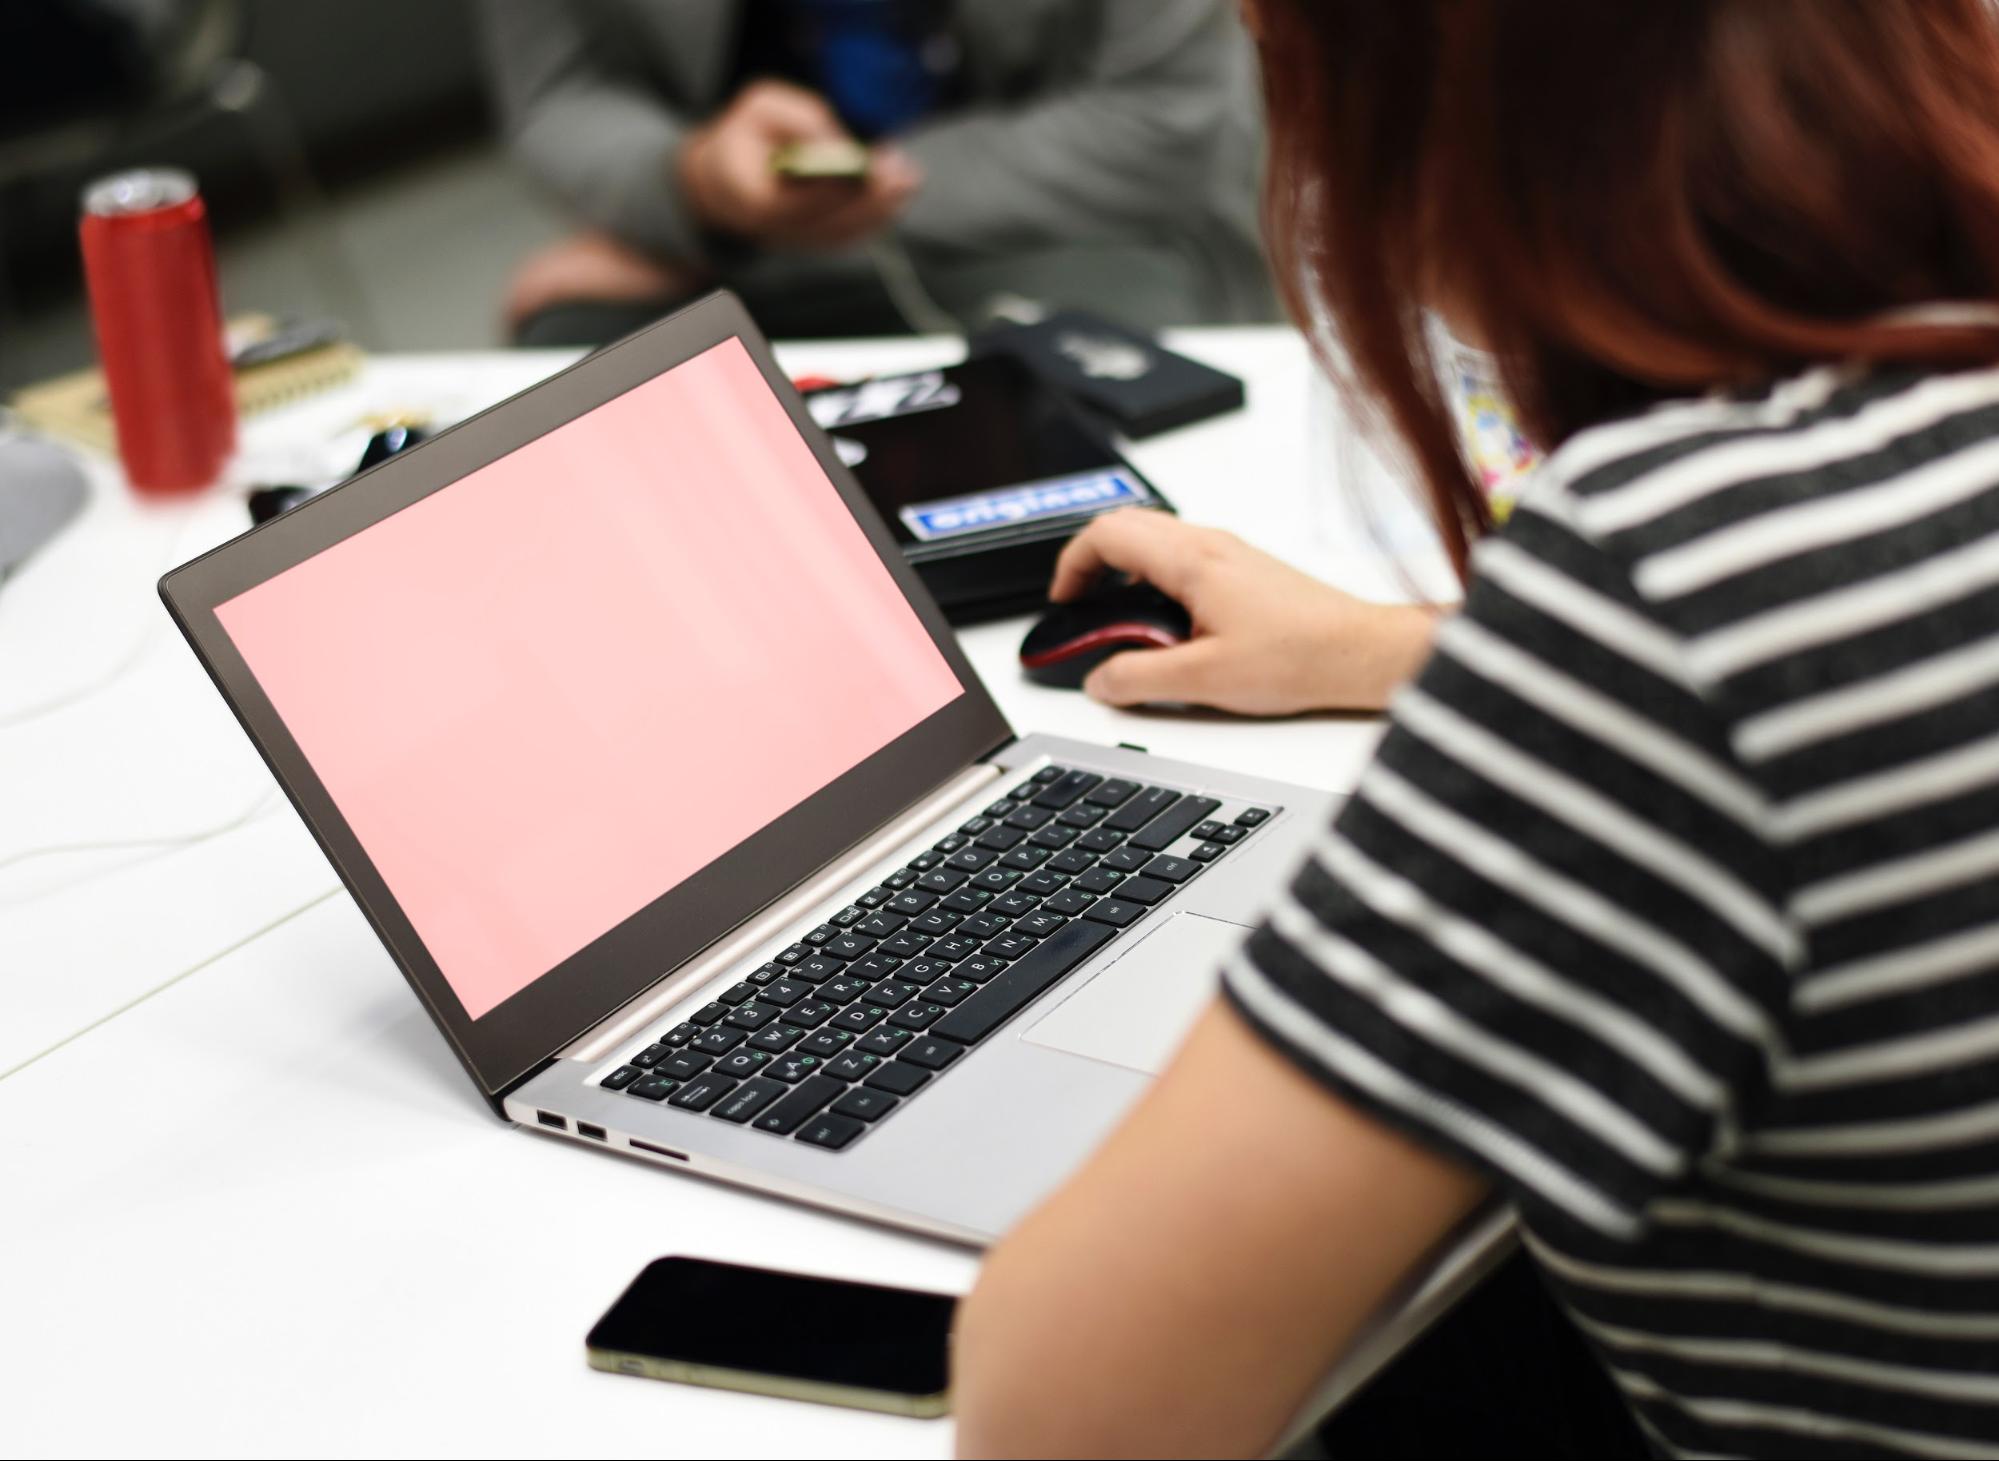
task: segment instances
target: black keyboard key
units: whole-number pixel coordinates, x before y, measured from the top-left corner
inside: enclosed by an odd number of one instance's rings
[[[827,923],[816,927],[805,936],[805,941],[816,947],[822,947],[838,936],[840,930],[834,925]]]
[[[891,1111],[899,1102],[896,1098],[883,1091],[860,1088],[851,1090],[831,1107],[832,1114],[872,1122]]]
[[[902,1059],[913,1065],[934,1071],[943,1069],[964,1053],[964,1046],[948,1039],[933,1036],[916,1038],[902,1053]]]
[[[913,1037],[911,1032],[885,1025],[874,1030],[860,1040],[855,1048],[862,1051],[891,1057]]]
[[[871,1029],[888,1015],[888,1006],[865,1003],[851,1004],[834,1016],[831,1022],[832,1026],[845,1031],[864,1032]]]
[[[1244,828],[1230,825],[1217,827],[1212,833],[1208,834],[1208,840],[1225,845],[1231,845],[1242,840],[1247,834]]]
[[[994,977],[1007,967],[1007,962],[988,955],[981,954],[965,960],[954,966],[953,973],[955,977],[968,979],[981,983]]]
[[[1157,817],[1132,836],[1129,845],[1137,849],[1159,851],[1172,843],[1194,825],[1210,816],[1220,805],[1219,800],[1203,797],[1187,797]]]
[[[822,955],[842,960],[851,960],[865,957],[874,947],[874,939],[849,932],[842,934],[825,945],[822,950]]]
[[[845,972],[849,976],[870,981],[890,975],[901,966],[904,960],[898,957],[878,954],[852,964]]]
[[[1023,879],[1017,891],[1039,898],[1061,891],[1067,884],[1066,878],[1044,869]]]
[[[797,1086],[753,1121],[755,1129],[780,1134],[788,1134],[846,1090],[844,1083],[816,1074]]]
[[[908,890],[898,894],[887,906],[893,913],[906,916],[920,915],[936,905],[937,897],[926,892]]]
[[[843,1053],[824,1066],[824,1073],[834,1079],[851,1082],[863,1080],[874,1072],[883,1062],[883,1057],[855,1050]]]
[[[812,985],[802,980],[787,978],[776,981],[760,992],[760,998],[763,1002],[782,1008],[789,1008],[812,993]]]
[[[996,861],[998,854],[973,846],[952,855],[947,865],[971,874],[982,871]]]
[[[905,1005],[890,1015],[889,1023],[894,1026],[914,1030],[926,1030],[945,1013],[944,1007],[919,1000]]]
[[[992,819],[981,816],[972,818],[960,826],[958,830],[959,834],[968,837],[974,837],[990,829],[993,824]]]
[[[814,951],[811,945],[796,942],[782,951],[776,957],[776,961],[787,966],[793,966],[812,956]]]
[[[925,958],[910,961],[899,973],[899,981],[918,986],[941,977],[948,977],[951,971],[949,964],[945,961],[932,958]]]
[[[684,1051],[675,1054],[655,1068],[654,1073],[678,1080],[685,1080],[704,1073],[711,1063],[712,1057],[690,1051]]]
[[[796,1140],[831,1150],[841,1150],[867,1129],[866,1124],[849,1116],[826,1114],[812,1119],[797,1133]]]
[[[804,1036],[805,1031],[793,1026],[779,1023],[768,1026],[751,1037],[747,1043],[749,1047],[762,1051],[780,1053],[788,1049]]]
[[[962,1002],[979,988],[978,982],[954,977],[936,979],[921,991],[921,998],[930,1003],[948,1008]]]
[[[816,1056],[800,1054],[793,1052],[776,1058],[766,1067],[765,1074],[771,1078],[787,1084],[795,1084],[819,1072],[824,1060]]]
[[[778,1082],[760,1078],[747,1081],[710,1110],[712,1115],[734,1123],[743,1123],[748,1121],[772,1102],[785,1094],[790,1088]]]
[[[930,958],[948,963],[968,957],[977,952],[981,938],[960,934],[940,940],[927,951]]]
[[[937,867],[944,855],[933,851],[928,851],[913,858],[907,865],[910,870],[920,872],[927,872]]]
[[[872,987],[871,982],[848,975],[843,975],[820,986],[819,995],[829,1001],[843,1005],[864,996]]]
[[[1102,782],[1104,778],[1095,773],[1071,770],[1047,784],[1034,799],[1035,806],[1057,810],[1065,809]]]
[[[1124,879],[1124,874],[1111,869],[1099,867],[1091,870],[1076,879],[1073,885],[1075,889],[1095,895],[1107,893],[1117,887]]]
[[[1243,811],[1234,819],[1236,825],[1246,828],[1254,829],[1267,821],[1271,814],[1267,809],[1251,807]]]
[[[983,815],[987,818],[997,821],[1003,819],[1019,808],[1020,803],[1012,798],[1003,798],[985,808]]]
[[[1105,855],[1101,860],[1100,866],[1120,872],[1131,872],[1141,870],[1153,858],[1153,854],[1129,848],[1123,848]]]
[[[1224,824],[1209,818],[1201,822],[1192,829],[1191,835],[1202,840],[1216,840],[1216,834],[1223,829]]]
[[[1145,912],[1144,907],[1138,904],[1125,902],[1115,898],[1104,898],[1082,915],[1084,919],[1118,928],[1127,927]]]
[[[932,1072],[900,1061],[880,1065],[866,1080],[866,1085],[871,1088],[886,1091],[897,1096],[907,1096],[919,1088],[931,1078]]]
[[[1114,929],[1106,925],[1080,921],[1069,923],[1002,973],[986,982],[978,994],[956,1007],[933,1027],[930,1035],[969,1044],[984,1038],[1001,1024],[1076,967],[1116,935]]]
[[[855,1039],[854,1033],[829,1026],[814,1032],[798,1043],[795,1048],[798,1052],[811,1054],[824,1058],[831,1058],[840,1055]]]
[[[656,1043],[646,1047],[633,1057],[632,1063],[647,1069],[654,1067],[673,1053],[672,1048],[662,1043]]]
[[[856,900],[857,904],[865,909],[875,909],[886,903],[892,895],[892,891],[880,886],[858,896]]]
[[[747,982],[755,986],[766,986],[782,977],[786,971],[785,966],[773,962],[764,963],[747,977]],[[858,914],[860,910],[854,910]]]
[[[1049,898],[1042,904],[1042,910],[1067,917],[1077,915],[1094,902],[1094,894],[1068,889]]]
[[[975,846],[997,853],[1003,853],[1011,850],[1025,840],[1026,832],[1003,826],[991,828],[977,839]]]
[[[881,946],[882,953],[900,960],[921,956],[932,941],[932,936],[913,932],[904,933],[884,942]]]
[[[911,981],[899,978],[879,984],[874,992],[875,998],[873,1002],[891,1007],[901,1003],[914,995],[919,986]],[[908,970],[907,965],[901,973],[907,974]]]
[[[1065,918],[1057,913],[1049,912],[1045,907],[1023,916],[1014,924],[1012,931],[1037,939],[1048,937],[1065,923]]]
[[[717,1061],[713,1068],[715,1073],[736,1079],[740,1079],[756,1075],[772,1059],[769,1053],[745,1048]]]
[[[1032,911],[1039,906],[1040,899],[1022,891],[1008,894],[995,900],[990,909],[995,915],[1004,915],[1010,920]]]
[[[1022,934],[1006,933],[988,942],[981,951],[985,954],[1005,960],[1013,960],[1023,957],[1035,947],[1035,941]]]
[[[715,1024],[722,1020],[729,1011],[728,1006],[718,1002],[711,1002],[689,1016],[689,1022],[698,1026],[707,1026]]]
[[[603,1078],[600,1084],[607,1089],[622,1090],[640,1078],[645,1074],[644,1070],[634,1065],[621,1065]]]
[[[968,839],[956,834],[945,837],[934,844],[934,850],[941,854],[948,855],[956,852],[968,844]]]
[[[1180,793],[1161,786],[1149,786],[1112,813],[1104,825],[1107,830],[1114,832],[1134,832],[1179,800]]]
[[[974,886],[996,893],[1004,893],[1024,876],[1019,871],[994,867],[975,875]]]
[[[1177,884],[1189,880],[1199,869],[1197,864],[1185,858],[1163,855],[1151,857],[1145,864],[1142,870],[1145,876]]]
[[[1141,789],[1137,783],[1123,779],[1114,778],[1105,781],[1089,792],[1085,799],[1087,803],[1107,808],[1115,808],[1122,805]]]
[[[699,1032],[699,1028],[690,1022],[675,1026],[660,1037],[659,1043],[676,1048],[685,1046]]]
[[[783,1012],[781,1017],[783,1022],[806,1029],[814,1028],[823,1023],[836,1012],[837,1006],[821,999],[811,999],[800,1003]]]
[[[718,1026],[705,1031],[691,1042],[688,1048],[712,1055],[727,1054],[743,1043],[746,1037],[741,1030],[722,1026]]]
[[[843,961],[831,958],[820,953],[799,963],[793,970],[793,977],[812,983],[817,983],[836,976],[845,971]]]
[[[1190,857],[1198,863],[1210,863],[1224,854],[1228,849],[1220,843],[1203,843],[1191,851]]]
[[[713,1074],[709,1074],[689,1082],[669,1098],[669,1105],[693,1111],[704,1111],[735,1089],[737,1084],[735,1080]]]
[[[1055,855],[1048,864],[1048,871],[1068,875],[1072,875],[1086,872],[1094,866],[1097,860],[1096,856],[1080,849],[1073,848]]]
[[[1066,848],[1077,841],[1080,835],[1075,829],[1055,825],[1042,828],[1031,835],[1028,840],[1028,846],[1044,848],[1053,851],[1058,851]]]
[[[845,929],[860,921],[865,915],[865,911],[857,906],[850,905],[832,916],[830,920],[835,926]]]
[[[983,939],[1006,930],[1012,920],[998,913],[985,913],[966,919],[957,932],[963,936]]]
[[[1054,812],[1047,809],[1033,806],[1026,806],[1018,809],[1006,818],[1004,825],[1027,832],[1039,830],[1054,819]]]
[[[1159,880],[1141,876],[1128,879],[1117,890],[1117,899],[1149,907],[1155,905],[1175,891],[1175,885]]]
[[[969,875],[961,870],[939,867],[928,872],[918,880],[916,887],[921,890],[940,895],[949,895],[961,888]]]
[[[944,899],[939,907],[944,910],[967,915],[979,913],[991,899],[993,895],[985,891],[972,889],[963,889]]]
[[[905,889],[914,883],[918,875],[904,867],[884,877],[883,886],[893,891]]]
[[[937,908],[912,922],[909,932],[923,934],[934,938],[950,934],[958,927],[962,916],[954,913],[946,913]]]
[[[1065,768],[1055,765],[1049,765],[1038,770],[1031,779],[1035,783],[1044,785],[1060,778],[1065,772]]]
[[[740,1007],[732,1011],[725,1021],[727,1025],[746,1030],[755,1031],[768,1024],[780,1014],[780,1009],[775,1005],[757,1002]]]
[[[1099,827],[1082,833],[1076,838],[1075,845],[1079,848],[1091,852],[1102,853],[1115,850],[1124,839],[1122,834]]]
[[[678,1088],[678,1082],[666,1077],[655,1075],[648,1075],[628,1086],[626,1093],[631,1096],[654,1102],[663,1101]]]
[[[732,1005],[738,1005],[752,998],[756,992],[755,987],[747,982],[740,982],[718,997],[720,1002]]]
[[[1102,822],[1107,814],[1105,809],[1085,804],[1079,804],[1062,812],[1058,819],[1059,824],[1068,827],[1080,829],[1090,829]]]
[[[1016,869],[1025,872],[1035,872],[1050,858],[1051,854],[1047,849],[1022,846],[1000,858],[1001,866]]]

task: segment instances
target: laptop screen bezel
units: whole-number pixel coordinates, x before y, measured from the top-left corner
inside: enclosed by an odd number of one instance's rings
[[[560,1049],[911,805],[1011,738],[1011,730],[882,519],[782,372],[747,312],[733,296],[719,292],[594,355],[165,575],[160,595],[210,675],[395,961],[488,1099],[495,1100]],[[689,878],[670,889],[475,1021],[470,1017],[219,621],[216,607],[673,368],[733,338],[741,342],[963,688],[951,702]],[[744,571],[755,571],[755,544],[745,544]]]

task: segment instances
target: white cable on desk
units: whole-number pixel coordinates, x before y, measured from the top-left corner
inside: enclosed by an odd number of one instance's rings
[[[44,857],[68,853],[131,850],[153,848],[165,852],[179,851],[247,825],[261,815],[277,794],[277,788],[266,788],[247,809],[226,821],[193,833],[157,837],[51,844],[22,850],[0,857],[0,872],[22,863]]]

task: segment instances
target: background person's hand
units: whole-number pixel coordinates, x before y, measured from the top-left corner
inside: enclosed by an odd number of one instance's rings
[[[1109,658],[1091,674],[1084,687],[1091,696],[1114,705],[1187,702],[1251,715],[1280,715],[1315,709],[1377,709],[1426,660],[1436,613],[1427,607],[1370,604],[1320,582],[1221,530],[1199,527],[1156,510],[1126,509],[1096,518],[1066,546],[1058,560],[1049,597],[1059,603],[1082,595],[1102,573],[1116,569],[1146,581],[1184,606],[1193,620],[1194,638],[1176,648],[1122,652]]]
[[[770,165],[775,150],[789,143],[850,140],[838,117],[818,94],[780,81],[757,81],[744,88],[719,115],[689,136],[678,157],[679,178],[692,210],[706,225],[762,244],[830,250],[860,241],[886,228],[920,184],[920,172],[907,156],[890,146],[872,149],[868,174],[862,179],[798,179],[779,176]]]

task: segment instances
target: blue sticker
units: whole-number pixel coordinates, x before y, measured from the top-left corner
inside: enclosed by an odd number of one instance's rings
[[[901,520],[918,541],[933,541],[998,527],[1013,526],[1050,517],[1094,513],[1118,506],[1142,504],[1151,500],[1151,495],[1120,472],[1110,471],[1057,478],[969,496],[913,505],[900,509]]]

